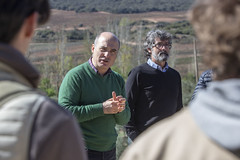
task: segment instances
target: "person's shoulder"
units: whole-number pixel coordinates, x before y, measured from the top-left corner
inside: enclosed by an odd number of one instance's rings
[[[170,68],[169,66],[168,71],[175,74],[180,77],[180,73],[178,71],[171,67]]]
[[[194,117],[189,109],[184,109],[174,115],[159,122],[155,124],[149,128],[136,139],[132,145],[128,147],[119,160],[130,159],[136,159],[140,160],[151,159],[169,159],[188,160],[197,159],[195,160],[210,159],[214,160],[223,159],[229,159],[233,160],[240,159],[234,155],[224,148],[217,144],[201,130],[195,121]],[[175,152],[177,154],[171,154]]]
[[[175,69],[171,67],[169,67],[168,70],[172,72],[178,73],[179,75],[179,72]]]
[[[45,110],[47,114],[48,113],[53,115],[51,116],[55,116],[55,115],[60,113],[62,117],[68,117],[72,115],[62,107],[58,105],[56,101],[44,95],[45,94],[41,91],[34,89],[29,88],[28,90],[24,90],[15,94],[14,97],[9,100],[10,103],[11,101],[11,104],[20,103],[20,104],[29,108],[31,108],[30,110],[34,111]]]
[[[82,69],[88,66],[88,62],[84,62],[84,63],[78,65],[69,70],[68,73],[73,73],[81,71]]]
[[[140,65],[135,67],[135,68],[140,70],[148,68],[150,68],[150,66],[146,63],[144,63]]]
[[[207,84],[208,83],[212,81],[212,74],[213,74],[212,70],[207,70],[205,71],[201,74],[201,75],[199,79],[199,82]]]
[[[148,68],[152,68],[146,63],[144,63],[142,64],[137,66],[133,68],[130,72],[145,72],[143,71],[150,69]]]
[[[118,79],[124,80],[120,73],[116,72],[117,71],[112,70],[111,75],[112,75]]]
[[[40,94],[39,99],[41,98],[45,100],[40,104],[39,103],[40,107],[39,110],[40,110],[44,113],[46,113],[46,116],[55,116],[60,118],[60,116],[62,120],[68,120],[73,118],[72,114],[64,108],[58,104],[55,100],[49,98],[49,97],[42,95],[41,96]]]
[[[162,130],[162,133],[163,131],[167,137],[168,133],[174,132],[178,132],[179,129],[184,127],[180,125],[187,121],[186,126],[191,124],[192,125],[190,120],[191,118],[191,117],[190,113],[188,109],[183,109],[177,113],[173,116],[159,122],[154,125],[153,124],[152,130],[149,130],[150,134],[155,134],[157,133],[156,130]]]
[[[204,71],[201,75],[203,77],[208,77],[212,76],[212,70],[208,70]]]
[[[169,147],[168,145],[173,146],[175,142],[176,143],[178,144],[177,140],[181,139],[183,134],[184,134],[189,130],[185,129],[191,126],[188,125],[191,125],[192,121],[189,121],[189,117],[191,119],[190,113],[184,109],[173,116],[165,119],[156,123],[149,128],[138,137],[137,137],[132,146],[131,146],[124,152],[122,157],[120,158],[131,158],[134,156],[138,156],[137,160],[138,159],[159,159],[158,157],[160,153],[158,148],[162,149],[161,154],[163,152],[164,148]],[[181,125],[186,123],[187,120],[187,125]]]
[[[86,72],[86,70],[89,66],[88,67],[89,63],[87,62],[84,63],[79,65],[69,70],[66,75],[68,77],[73,77],[77,76],[77,77],[81,75],[82,75],[83,72]]]

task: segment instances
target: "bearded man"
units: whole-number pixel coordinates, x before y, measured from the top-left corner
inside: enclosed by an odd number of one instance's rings
[[[172,35],[166,31],[160,30],[153,30],[148,32],[144,45],[144,51],[148,60],[146,61],[148,62],[136,67],[130,71],[125,87],[126,91],[126,95],[129,105],[131,112],[131,118],[128,124],[125,126],[128,136],[133,140],[140,134],[149,127],[153,124],[163,119],[172,115],[178,111],[183,107],[182,103],[182,99],[181,78],[179,73],[168,65],[167,61],[169,57],[171,46],[172,48]]]

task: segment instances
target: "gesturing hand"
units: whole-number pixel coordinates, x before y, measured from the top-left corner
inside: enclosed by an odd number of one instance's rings
[[[126,99],[121,96],[121,95],[116,97],[116,94],[113,90],[112,95],[114,100],[117,101],[118,101],[118,112],[122,112],[125,108],[125,105]]]
[[[109,99],[103,103],[103,108],[104,114],[117,114],[115,113],[121,112],[125,109],[125,105],[126,99],[121,96],[116,96],[116,94],[113,90],[112,94],[112,98]]]

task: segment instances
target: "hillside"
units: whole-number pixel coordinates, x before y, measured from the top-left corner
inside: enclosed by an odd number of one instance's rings
[[[76,13],[85,12],[97,12],[102,11],[114,13],[139,13],[157,11],[163,11],[167,12],[172,11],[186,11],[191,5],[194,1],[195,0],[90,0],[92,1],[86,0],[50,0],[51,6],[54,9],[73,11],[78,12]]]
[[[76,28],[83,29],[96,26],[100,26],[105,25],[111,21],[114,21],[119,20],[123,18],[128,18],[131,22],[138,21],[147,21],[156,23],[159,22],[166,22],[170,23],[180,21],[186,20],[186,12],[153,12],[129,14],[115,14],[106,12],[80,13],[76,13],[73,11],[67,11],[52,9],[51,12],[51,17],[49,21],[46,25],[38,27],[43,29],[47,27],[53,29],[51,30],[55,30],[63,27],[70,29]]]

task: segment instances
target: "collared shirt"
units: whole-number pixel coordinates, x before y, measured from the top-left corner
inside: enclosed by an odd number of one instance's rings
[[[163,68],[159,65],[155,63],[150,59],[148,59],[147,64],[153,68],[159,70],[163,72],[166,72],[169,67],[167,61],[164,67]]]
[[[88,61],[91,67],[94,71],[100,75],[98,71],[94,65],[93,66],[92,60],[92,56]],[[111,68],[109,68],[105,74],[102,76],[104,76],[112,72]]]

